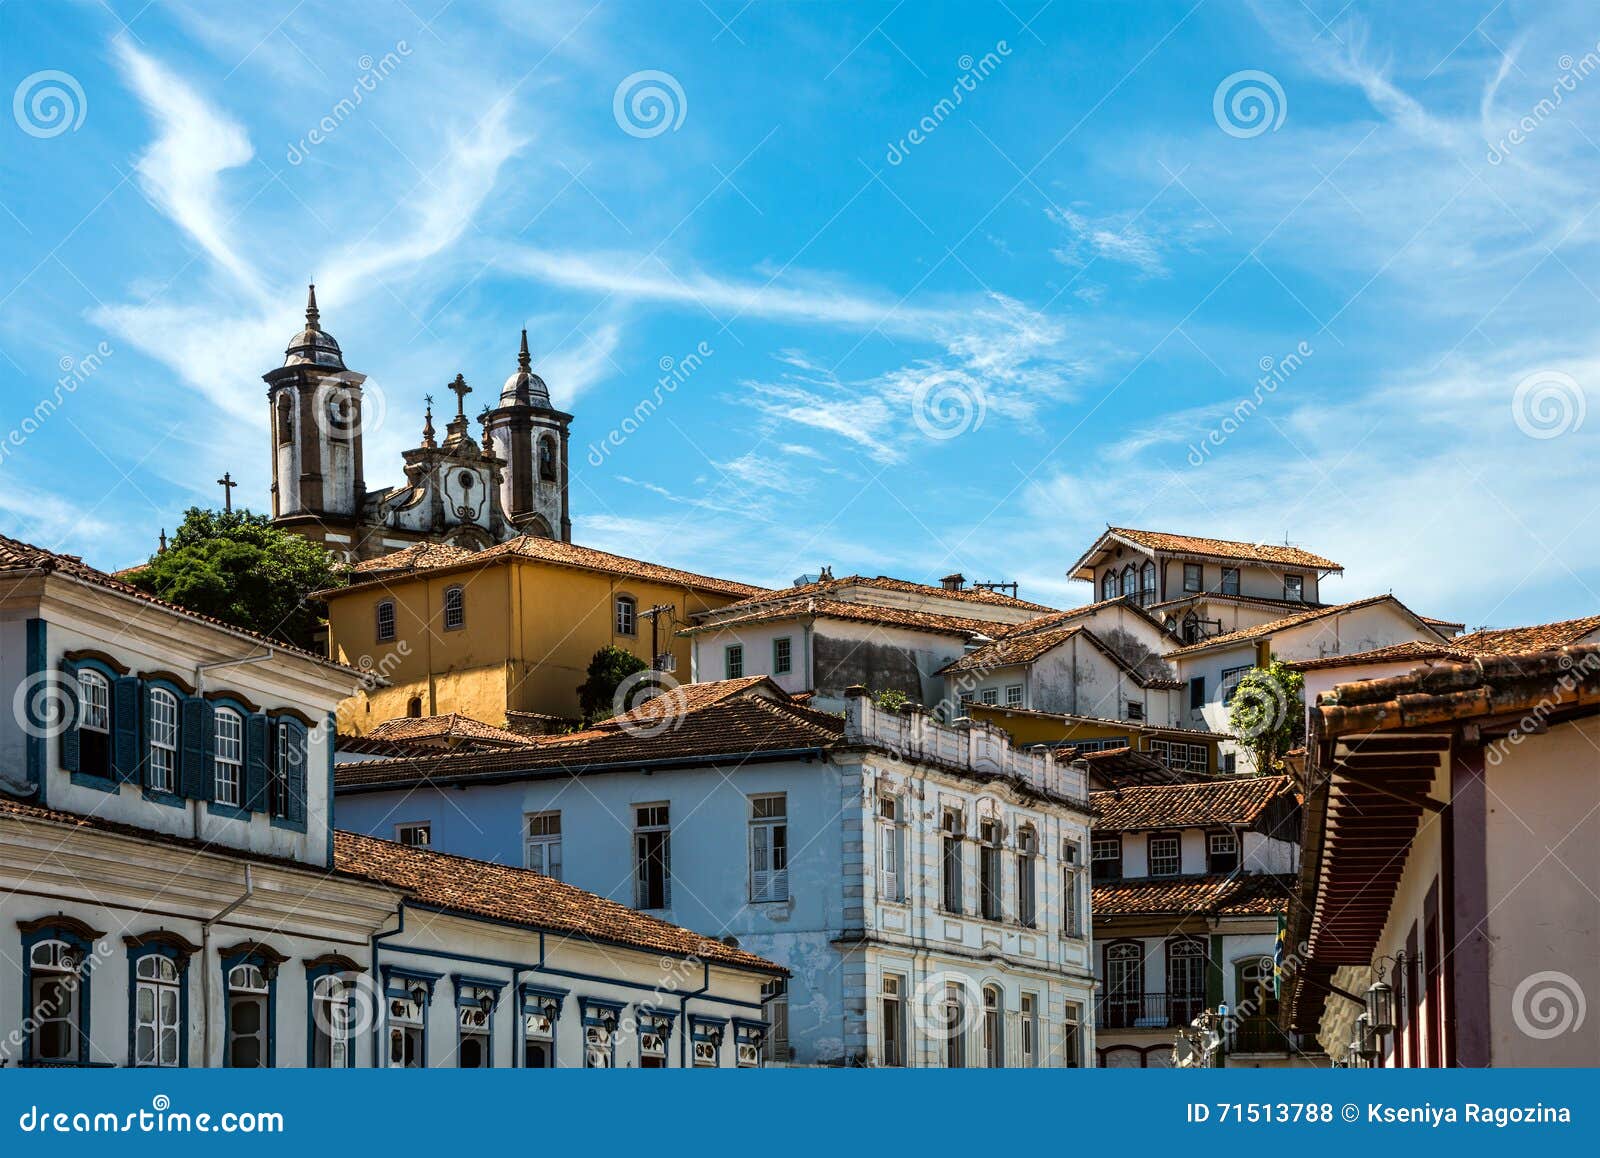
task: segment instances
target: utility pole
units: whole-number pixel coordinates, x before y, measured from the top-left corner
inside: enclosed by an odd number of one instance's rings
[[[638,613],[640,617],[647,618],[651,621],[651,661],[650,665],[652,670],[662,670],[661,659],[661,654],[658,648],[658,617],[663,614],[667,614],[670,619],[675,619],[674,608],[671,604],[657,604]]]

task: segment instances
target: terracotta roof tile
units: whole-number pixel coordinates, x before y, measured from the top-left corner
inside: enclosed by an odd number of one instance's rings
[[[1293,790],[1289,776],[1235,776],[1198,783],[1137,786],[1091,793],[1091,806],[1098,815],[1094,823],[1095,831],[1121,831],[1183,827],[1254,824],[1273,803]]]
[[[787,971],[772,962],[530,870],[460,857],[342,831],[335,833],[335,865],[340,871],[409,890],[420,903],[455,913],[487,917],[532,928],[552,930],[594,940],[781,974]]]
[[[760,602],[772,597],[829,596],[853,588],[865,588],[1026,610],[1050,612],[1053,608],[981,588],[966,587],[956,590],[884,576],[868,577],[859,574],[838,578],[821,580],[771,592],[765,595],[741,601],[745,604]]]
[[[737,598],[761,594],[765,588],[637,560],[574,544],[532,535],[523,535],[477,552],[430,544],[417,545],[359,564],[350,589],[381,584],[385,579],[416,572],[479,568],[518,558],[534,560],[675,586],[682,586]]]
[[[757,675],[733,679],[673,685],[629,711],[595,723],[589,731],[598,732],[616,731],[639,725],[652,726],[667,717],[684,715],[733,697],[749,694],[763,694],[781,702],[794,702],[769,676]]]
[[[57,574],[102,588],[184,617],[221,628],[233,634],[268,645],[276,650],[311,660],[344,673],[361,675],[357,670],[331,660],[324,656],[238,626],[216,617],[193,611],[155,596],[85,563],[80,557],[53,552],[0,534],[0,575],[37,571]]]
[[[732,611],[736,604],[702,616],[699,624],[679,634],[704,634],[733,626],[778,621],[804,616],[909,628],[956,636],[993,635],[997,626],[996,622],[884,606],[808,596],[747,605],[741,614]]]
[[[1302,672],[1346,667],[1410,661],[1420,662],[1437,659],[1460,661],[1470,659],[1471,653],[1461,648],[1456,640],[1446,644],[1417,641],[1405,642],[1351,654],[1329,656],[1317,659],[1291,662],[1285,666]]]
[[[451,739],[522,746],[531,742],[530,738],[509,730],[491,725],[459,713],[441,715],[397,718],[378,724],[367,733],[368,739],[404,743],[428,739]]]
[[[1457,636],[1450,640],[1450,645],[1465,652],[1503,655],[1561,647],[1577,643],[1592,633],[1600,630],[1600,615],[1539,625],[1502,629],[1488,629]]]
[[[1110,527],[1108,532],[1151,550],[1179,554],[1201,555],[1216,558],[1304,567],[1322,570],[1343,571],[1340,564],[1297,547],[1267,543],[1251,543],[1118,527]]]
[[[1297,878],[1291,874],[1252,873],[1248,874],[1209,874],[1169,878],[1144,878],[1095,884],[1092,893],[1092,911],[1096,920],[1105,917],[1178,915],[1269,916],[1287,913]]]

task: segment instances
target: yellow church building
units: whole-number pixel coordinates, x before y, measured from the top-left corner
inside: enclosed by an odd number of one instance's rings
[[[648,663],[657,655],[662,669],[688,679],[690,643],[675,633],[696,615],[763,592],[759,587],[632,559],[550,538],[526,534],[480,551],[439,543],[420,544],[354,565],[348,586],[317,593],[327,604],[330,657],[373,674],[366,688],[341,708],[339,732],[361,736],[388,719],[458,713],[487,722],[557,728],[580,717],[578,690],[594,652],[609,644],[626,650]]]

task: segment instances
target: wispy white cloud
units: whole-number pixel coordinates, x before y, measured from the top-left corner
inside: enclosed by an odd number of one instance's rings
[[[1096,259],[1133,266],[1145,276],[1164,277],[1169,272],[1162,258],[1162,243],[1149,228],[1140,226],[1129,216],[1122,218],[1093,219],[1073,208],[1056,205],[1045,210],[1049,219],[1068,233],[1067,242],[1052,249],[1052,254],[1065,265],[1079,268]]]

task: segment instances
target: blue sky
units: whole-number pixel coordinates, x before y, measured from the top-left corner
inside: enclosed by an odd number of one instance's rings
[[[1600,416],[1585,417],[1600,307],[1600,31],[1582,5],[1080,4],[1031,0],[965,4],[579,3],[240,4],[9,2],[0,7],[0,77],[14,102],[0,134],[0,530],[116,567],[140,560],[187,505],[216,502],[224,469],[242,482],[237,499],[263,509],[269,480],[263,373],[279,362],[315,277],[325,322],[383,407],[366,443],[369,484],[393,483],[421,425],[422,396],[464,372],[481,405],[514,367],[519,326],[573,427],[575,540],[606,549],[772,585],[815,570],[1018,580],[1025,596],[1066,606],[1090,596],[1063,571],[1106,523],[1304,545],[1347,565],[1328,597],[1391,590],[1421,612],[1495,626],[1587,614],[1600,607],[1600,496],[1591,471]],[[704,345],[710,353],[618,447],[591,455],[675,362]]]

